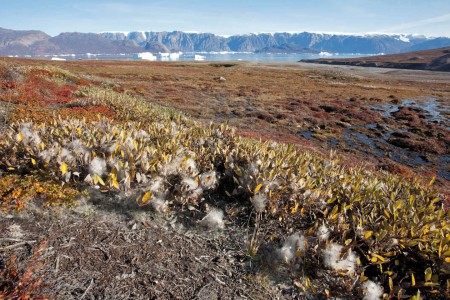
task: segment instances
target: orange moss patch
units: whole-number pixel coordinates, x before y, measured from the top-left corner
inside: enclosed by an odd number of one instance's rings
[[[84,107],[70,107],[62,108],[57,112],[64,118],[71,117],[82,118],[86,118],[86,120],[93,120],[97,119],[99,115],[106,117],[110,119],[114,119],[116,117],[116,113],[111,109],[107,107],[103,106],[88,106]]]

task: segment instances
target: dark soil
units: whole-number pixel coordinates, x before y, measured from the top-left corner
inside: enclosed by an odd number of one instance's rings
[[[261,265],[261,258],[247,256],[246,242],[248,229],[244,218],[240,222],[227,220],[224,230],[206,230],[197,223],[206,213],[195,210],[174,211],[166,215],[161,215],[151,211],[148,207],[137,207],[131,199],[91,193],[91,200],[73,209],[65,208],[49,210],[36,207],[28,209],[25,213],[10,215],[2,214],[0,220],[0,270],[5,276],[0,279],[0,290],[12,285],[19,286],[19,292],[9,294],[12,300],[22,293],[33,298],[43,296],[53,299],[283,299],[302,298],[302,294],[292,283],[293,278],[289,276],[280,267],[280,274]],[[234,205],[226,205],[210,201],[230,213]]]

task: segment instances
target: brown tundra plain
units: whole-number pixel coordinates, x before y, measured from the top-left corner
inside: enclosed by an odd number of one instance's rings
[[[450,284],[450,229],[448,216],[450,169],[450,73],[440,72],[297,63],[96,61],[54,61],[1,58],[0,68],[0,299],[319,299],[342,297],[348,299],[448,299]]]

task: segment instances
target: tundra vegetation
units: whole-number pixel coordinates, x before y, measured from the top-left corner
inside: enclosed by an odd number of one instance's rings
[[[177,210],[200,209],[205,198],[218,195],[246,213],[249,230],[245,252],[249,261],[262,261],[289,270],[295,289],[309,297],[330,297],[349,296],[370,299],[388,298],[441,299],[450,297],[450,226],[444,196],[434,189],[432,177],[425,181],[414,176],[407,178],[381,170],[368,169],[361,165],[348,166],[341,163],[338,155],[332,151],[325,156],[301,150],[291,144],[250,139],[239,136],[234,128],[225,123],[206,123],[197,121],[175,110],[146,102],[136,96],[115,90],[103,82],[84,78],[61,68],[46,66],[14,66],[3,62],[0,66],[2,115],[0,138],[0,207],[2,215],[23,213],[30,204],[44,207],[75,206],[95,188],[111,195],[127,193],[141,207],[151,207],[147,213],[165,214]],[[45,296],[36,294],[37,286],[45,283],[45,277],[35,276],[40,248],[46,247],[45,242],[38,243],[29,258],[30,268],[15,269],[15,255],[8,255],[7,241],[0,239],[0,251],[4,252],[0,266],[0,297],[25,299]],[[225,230],[242,215],[211,208],[198,223],[212,230]]]

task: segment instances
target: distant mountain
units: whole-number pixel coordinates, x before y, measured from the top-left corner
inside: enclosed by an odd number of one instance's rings
[[[296,44],[290,43],[286,43],[278,46],[265,47],[261,49],[255,51],[255,53],[314,53],[316,54],[321,52],[322,51],[312,49],[310,48],[303,47]]]
[[[425,50],[396,54],[375,56],[343,59],[326,59],[302,60],[302,62],[327,64],[338,65],[348,65],[372,67],[394,68],[422,70],[441,71],[450,72],[450,47],[444,47],[444,48]]]
[[[240,35],[225,37],[207,33],[191,33],[179,31],[167,32],[145,32],[141,31],[131,32],[106,32],[98,34],[90,33],[62,33],[54,38],[40,31],[18,31],[0,28],[0,55],[33,55],[60,54],[78,54],[93,53],[106,54],[147,52],[207,52],[218,51],[255,52],[277,52],[302,53],[306,51],[318,52],[376,54],[377,53],[400,53],[410,51],[432,49],[441,47],[450,46],[450,38],[444,37],[432,38],[414,35],[386,34],[352,35],[316,33],[303,32],[299,33],[267,33]]]
[[[134,53],[143,51],[142,47],[138,46],[132,41],[127,40],[117,41],[107,39],[98,34],[90,33],[62,33],[56,37],[52,37],[40,31],[19,31],[4,29],[0,28],[0,55],[31,55],[68,54],[103,53],[107,54],[128,53]]]
[[[20,55],[32,53],[31,52],[32,47],[37,43],[47,40],[51,38],[50,36],[41,31],[30,30],[28,31],[18,31],[0,28],[0,54],[16,54]]]
[[[133,41],[127,40],[119,41],[115,41],[107,39],[98,34],[90,33],[80,33],[75,32],[71,33],[62,33],[59,35],[50,39],[49,42],[55,45],[64,53],[72,53],[76,54],[87,53],[105,53],[109,54],[128,53],[141,52],[142,48],[136,45]]]
[[[156,32],[102,33],[102,37],[113,40],[133,41],[140,46],[147,42],[157,42],[163,44],[172,51],[192,52],[197,51],[225,51],[248,52],[262,52],[264,48],[271,52],[279,48],[281,53],[285,47],[287,52],[291,52],[294,44],[299,50],[308,49],[337,53],[354,53],[369,54],[386,53],[386,54],[429,49],[450,46],[450,38],[445,37],[433,38],[416,35],[403,35],[399,34],[391,35],[386,34],[352,35],[313,33],[306,32],[298,33],[266,33],[242,35],[236,35],[228,37],[223,37],[206,33],[187,33],[179,31],[171,32]]]

